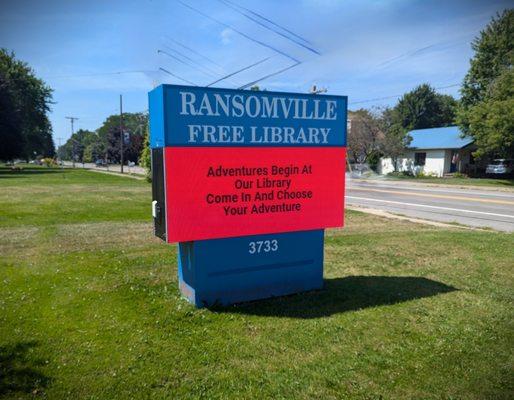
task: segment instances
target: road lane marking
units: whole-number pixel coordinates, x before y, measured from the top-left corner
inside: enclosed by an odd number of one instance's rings
[[[418,207],[430,208],[449,211],[454,211],[466,213],[480,214],[484,215],[495,216],[514,219],[514,215],[510,215],[494,213],[476,211],[472,210],[459,209],[446,207],[428,205],[411,203],[402,202],[387,200],[382,200],[370,198],[351,196],[345,196],[349,199],[354,199],[370,201],[380,202]]]
[[[491,190],[489,191],[481,190],[483,191],[466,189],[450,189],[438,187],[432,188],[423,187],[415,186],[417,187],[409,186],[409,187],[397,185],[395,186],[380,184],[361,183],[349,182],[347,186],[348,189],[357,188],[365,189],[368,188],[375,188],[383,190],[412,190],[422,192],[441,193],[445,193],[467,195],[475,195],[491,197],[496,197],[514,199],[514,191]]]
[[[423,197],[427,197],[447,199],[458,200],[473,202],[479,202],[499,204],[506,205],[514,205],[514,201],[499,200],[491,199],[486,199],[470,197],[453,196],[449,195],[431,194],[417,193],[413,192],[409,192],[390,190],[366,188],[357,188],[353,187],[348,190],[364,191],[368,191],[386,193],[407,195]]]

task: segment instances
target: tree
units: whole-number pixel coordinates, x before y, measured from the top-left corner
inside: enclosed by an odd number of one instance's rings
[[[144,135],[144,131],[148,123],[148,115],[145,113],[123,113],[123,131],[128,133],[130,139],[128,143],[124,143],[124,160],[135,161],[139,158],[143,145]],[[106,119],[102,125],[97,131],[98,137],[105,147],[109,160],[116,162],[121,162],[120,151],[120,115],[111,115]]]
[[[92,162],[100,158],[106,157],[109,161],[118,163],[121,161],[120,150],[120,120],[119,115],[111,115],[104,122],[101,127],[94,132],[92,131],[81,129],[71,136],[65,144],[58,149],[58,154],[63,159],[70,160],[75,156],[76,161],[88,162]],[[123,115],[123,131],[125,135],[124,150],[124,161],[137,161],[143,148],[144,134],[144,130],[148,123],[148,115],[145,113],[127,113]]]
[[[400,120],[399,112],[397,108],[387,108],[382,111],[380,118],[381,131],[385,132],[380,144],[380,149],[385,156],[390,157],[395,171],[398,171],[398,158],[405,153],[405,151],[412,139],[408,134],[406,128],[401,125]]]
[[[511,9],[497,15],[472,43],[472,49],[476,52],[470,62],[470,68],[464,79],[461,91],[461,105],[458,112],[458,124],[465,135],[473,138],[478,148],[474,155],[478,158],[501,156],[514,157],[513,138],[513,100],[512,83],[512,72],[514,57],[514,10]]]
[[[101,152],[102,147],[98,135],[94,132],[88,130],[80,129],[70,137],[65,144],[59,147],[58,154],[61,159],[70,160],[74,158],[77,161],[86,162],[84,153],[86,148],[93,146],[97,152]]]
[[[123,126],[124,130],[134,134],[138,134],[143,136],[143,129],[148,122],[148,115],[145,113],[123,113]],[[105,120],[100,128],[98,128],[97,133],[101,140],[106,142],[109,132],[114,128],[119,130],[120,122],[120,116],[116,114],[111,115]]]
[[[360,109],[358,110],[349,112],[350,126],[348,133],[348,151],[355,162],[360,163],[364,163],[368,162],[368,159],[379,150],[379,145],[383,135],[381,128],[380,116],[375,114],[365,109]]]
[[[430,128],[448,126],[454,123],[457,104],[456,100],[452,96],[437,94],[433,88],[427,84],[422,84],[410,92],[406,93],[399,101],[395,107],[397,122],[404,128],[408,130]]]
[[[0,143],[0,160],[11,160],[18,157],[27,159],[32,158],[36,155],[49,156],[54,156],[54,145],[52,137],[52,129],[47,115],[50,110],[50,106],[52,99],[52,90],[41,80],[36,77],[30,67],[25,63],[16,59],[14,53],[10,53],[4,49],[0,49]]]
[[[456,124],[456,119],[459,103],[452,95],[437,94],[437,98],[439,103],[439,122],[437,127],[446,126],[451,126]]]
[[[135,134],[128,132],[126,138],[129,142],[125,141],[124,144],[124,160],[127,162],[137,162],[140,156],[141,152],[143,148],[144,140],[144,136],[140,133]]]
[[[0,147],[0,160],[11,160],[22,155],[25,145],[25,139],[23,135],[22,127],[19,114],[16,110],[13,90],[9,85],[7,78],[4,74],[0,74],[0,140],[2,144]]]
[[[400,156],[404,154],[407,147],[412,139],[408,134],[409,130],[448,126],[453,124],[456,116],[457,102],[452,96],[439,94],[428,84],[422,84],[402,96],[394,107],[384,109],[378,120],[381,132],[383,132],[383,138],[380,140],[379,149],[384,155],[391,158],[391,159],[396,172],[398,168],[398,160]]]
[[[497,157],[510,158],[514,158],[514,69],[505,70],[490,86],[489,91],[486,95],[486,99],[474,106],[469,107],[469,131],[474,133],[472,135],[478,148],[474,154],[477,158],[481,158],[487,155],[493,155]]]
[[[103,158],[105,154],[105,152],[104,148],[101,143],[97,142],[88,145],[84,148],[83,159],[84,162],[94,162],[99,159]]]
[[[504,70],[512,67],[514,55],[514,10],[510,9],[498,14],[472,42],[471,47],[475,53],[473,57],[470,61],[470,68],[465,77],[461,89],[461,103],[464,109],[474,105],[484,100],[490,85]]]
[[[126,136],[124,136],[124,147],[123,154],[125,163],[132,161],[134,162],[138,160],[143,146],[144,137],[139,132],[134,134],[124,129]],[[120,163],[121,161],[121,149],[120,142],[121,140],[120,127],[113,126],[109,131],[107,138],[107,149],[108,158],[111,162]]]
[[[121,154],[120,152],[121,148],[120,141],[121,137],[120,128],[112,125],[107,133],[106,142],[106,157],[110,163],[121,163]]]

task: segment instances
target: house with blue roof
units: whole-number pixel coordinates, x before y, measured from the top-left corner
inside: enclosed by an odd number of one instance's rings
[[[448,126],[450,127],[433,128],[412,130],[408,134],[412,139],[404,155],[398,158],[397,163],[397,170],[411,172],[414,174],[422,173],[439,177],[452,173],[458,172],[467,173],[474,169],[475,161],[471,153],[476,150],[472,139],[468,137],[462,138],[462,133],[458,126]],[[381,158],[379,165],[379,173],[386,174],[395,170],[391,158]]]

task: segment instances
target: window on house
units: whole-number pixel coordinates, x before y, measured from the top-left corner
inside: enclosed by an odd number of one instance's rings
[[[414,162],[415,166],[424,166],[426,161],[426,152],[416,152],[415,154],[415,158]]]

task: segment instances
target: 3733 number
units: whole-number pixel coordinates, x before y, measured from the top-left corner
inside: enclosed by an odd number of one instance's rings
[[[273,239],[274,240],[255,241],[249,242],[249,246],[248,250],[249,254],[256,254],[264,252],[264,253],[273,252],[277,251],[279,247],[278,242],[277,240]]]

